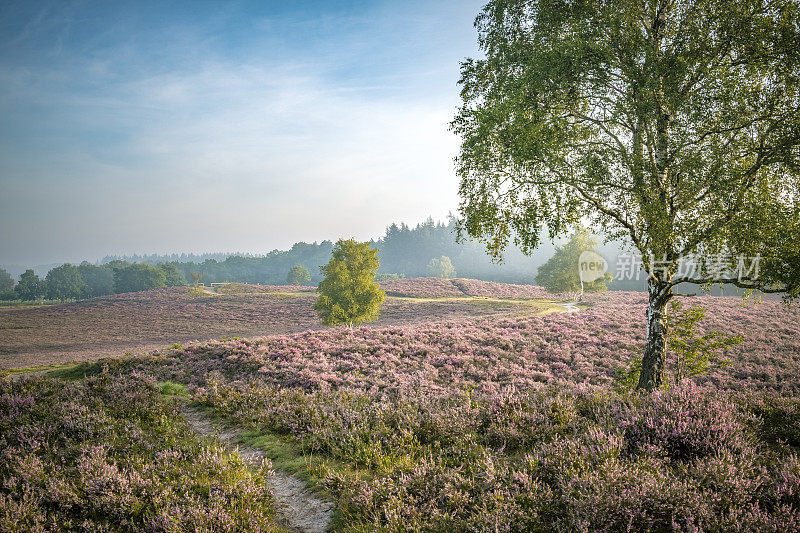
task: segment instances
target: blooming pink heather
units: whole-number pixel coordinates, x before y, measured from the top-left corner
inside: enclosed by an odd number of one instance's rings
[[[383,281],[379,283],[382,289],[390,296],[426,298],[447,298],[468,296],[502,298],[520,298],[527,299],[533,298],[550,299],[557,298],[561,296],[551,293],[542,287],[530,285],[518,285],[484,281],[471,279],[409,278]]]
[[[684,305],[702,305],[708,312],[704,327],[744,335],[749,341],[727,352],[731,365],[669,390],[646,395],[616,393],[611,386],[618,369],[638,357],[644,340],[646,293],[611,292],[587,296],[590,307],[580,313],[525,317],[464,317],[400,325],[363,327],[352,331],[340,328],[236,341],[200,343],[144,361],[129,362],[167,378],[191,383],[195,398],[238,424],[284,435],[319,455],[332,458],[368,475],[322,467],[317,473],[354,525],[364,529],[508,531],[561,530],[787,531],[800,529],[800,397],[800,314],[778,302],[753,303],[734,298],[682,297]],[[407,294],[435,297],[454,295],[454,280],[394,280],[389,287]],[[489,285],[464,283],[464,292],[519,298],[524,293],[504,287],[492,294]]]
[[[728,350],[729,366],[655,393],[617,392],[612,385],[618,370],[639,356],[644,341],[646,293],[611,292],[586,296],[588,307],[578,313],[514,317],[520,308],[511,306],[487,316],[420,314],[411,322],[370,325],[353,330],[340,327],[247,339],[204,342],[115,363],[117,373],[137,372],[188,384],[193,398],[239,426],[281,436],[323,462],[311,472],[336,500],[349,526],[356,530],[422,531],[800,531],[800,311],[778,302],[757,303],[722,297],[680,297],[685,306],[700,305],[707,311],[703,328],[744,335],[748,342]],[[436,298],[468,293],[512,299],[538,294],[537,288],[517,288],[471,281],[422,279],[386,281],[400,293]],[[38,400],[31,392],[1,401],[12,424]],[[444,314],[445,304],[396,299],[385,311],[388,315],[429,305]],[[476,305],[459,300],[449,306]],[[84,424],[87,413],[72,418]]]
[[[576,314],[556,314],[518,318],[466,318],[384,327],[364,327],[352,331],[340,328],[230,342],[208,342],[189,346],[173,364],[190,379],[201,379],[208,371],[219,370],[242,379],[253,379],[276,386],[300,386],[310,389],[348,386],[366,389],[497,390],[508,385],[527,390],[542,383],[610,385],[619,369],[636,357],[644,340],[646,294],[633,292],[610,292],[589,297],[590,308]],[[799,390],[800,386],[800,328],[797,309],[790,310],[781,302],[746,303],[736,298],[702,297],[682,299],[686,305],[702,305],[707,311],[705,327],[731,334],[742,333],[748,342],[728,350],[729,366],[697,378],[698,383],[710,383],[723,388],[743,390]]]

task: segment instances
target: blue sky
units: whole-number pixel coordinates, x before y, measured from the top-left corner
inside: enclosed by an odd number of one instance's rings
[[[429,215],[441,219],[457,207],[457,180],[452,166],[459,140],[446,129],[458,103],[459,60],[478,54],[473,21],[483,2],[453,1],[304,2],[3,2],[0,16],[0,263],[19,264],[90,260],[114,253],[229,251],[263,252],[302,240],[378,237],[392,220],[416,223]]]

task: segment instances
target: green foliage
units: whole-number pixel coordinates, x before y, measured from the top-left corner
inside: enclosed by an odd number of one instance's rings
[[[432,258],[428,264],[426,272],[429,277],[434,277],[446,279],[453,279],[456,275],[456,271],[449,257],[445,256],[441,256],[440,258]]]
[[[14,287],[14,291],[18,299],[23,300],[37,300],[42,298],[45,296],[47,288],[45,282],[36,275],[32,269],[27,269],[20,277],[19,283]]]
[[[671,356],[673,368],[672,373],[675,384],[684,379],[708,373],[711,368],[727,366],[728,362],[722,358],[726,350],[745,341],[744,337],[740,335],[726,336],[719,332],[713,331],[701,334],[698,327],[705,317],[705,311],[702,307],[696,306],[684,311],[679,301],[672,301],[668,320],[668,352]]]
[[[700,305],[684,310],[679,301],[673,301],[670,306],[670,311],[667,317],[667,371],[669,378],[663,383],[662,388],[668,388],[670,380],[675,386],[686,379],[706,374],[715,368],[722,368],[730,364],[724,357],[727,349],[745,342],[745,338],[740,334],[728,336],[716,331],[702,332],[699,324],[705,319],[705,311]],[[634,359],[629,366],[618,370],[615,380],[615,388],[619,391],[632,389],[638,382],[642,366],[641,359]]]
[[[6,271],[0,267],[0,299],[12,299],[14,296],[14,286],[15,282],[11,275]]]
[[[186,281],[182,273],[177,268],[175,263],[168,262],[166,263],[160,263],[156,266],[164,273],[165,279],[165,286],[171,287],[178,286],[182,286],[186,285]]]
[[[796,0],[775,0],[767,9],[761,1],[653,2],[614,0],[605,3],[514,0],[490,0],[476,20],[482,57],[463,61],[460,81],[463,104],[450,126],[463,139],[456,165],[460,176],[460,229],[485,243],[491,254],[499,258],[511,239],[528,252],[537,246],[546,227],[551,239],[584,221],[611,238],[626,238],[640,254],[648,276],[649,305],[648,324],[640,386],[649,390],[661,386],[664,355],[662,313],[678,283],[730,283],[743,288],[800,294],[800,268],[797,261],[800,232],[800,126],[797,113],[800,90],[800,3]],[[736,254],[756,251],[766,257],[765,276],[729,274],[737,268]],[[699,272],[687,274],[679,270],[681,259],[698,258]],[[793,222],[776,231],[783,219]]]
[[[161,391],[161,395],[166,398],[169,399],[177,397],[184,399],[189,399],[189,394],[187,388],[184,384],[168,381],[166,382],[159,382],[158,385]]]
[[[324,277],[318,288],[319,297],[314,306],[324,324],[329,325],[346,324],[350,327],[356,324],[377,319],[385,294],[374,281],[375,274],[379,266],[376,249],[371,248],[368,242],[360,243],[352,239],[346,240],[340,239],[334,247],[329,263],[320,269]]]
[[[90,298],[113,294],[114,292],[114,285],[113,270],[105,265],[101,266],[93,265],[87,262],[83,262],[77,267],[80,275],[86,285],[80,298]]]
[[[759,273],[761,279],[766,286],[785,287],[787,300],[800,298],[800,210],[797,205],[793,209],[773,205],[766,203],[750,207],[746,214],[736,220],[728,227],[734,250],[750,257],[760,256]],[[795,185],[800,189],[800,182]]]
[[[49,270],[45,280],[47,289],[47,297],[51,299],[62,300],[79,299],[87,290],[87,286],[82,277],[79,270],[76,266],[67,263]]]
[[[294,265],[289,271],[286,278],[286,283],[289,285],[303,285],[303,284],[311,281],[310,273],[307,268],[301,265]]]
[[[405,279],[406,276],[404,274],[392,273],[380,273],[375,276],[375,281],[385,281],[401,279]]]
[[[500,254],[513,234],[527,249],[537,246],[544,225],[554,234],[561,234],[585,217],[606,234],[630,238],[648,263],[650,255],[673,262],[682,253],[719,250],[732,243],[726,228],[748,210],[753,215],[780,207],[795,215],[800,208],[797,166],[800,140],[797,116],[800,64],[800,38],[796,24],[800,11],[796,0],[778,0],[767,10],[757,8],[758,3],[715,0],[698,4],[684,0],[663,4],[618,0],[598,5],[552,1],[496,0],[487,3],[476,22],[481,47],[487,58],[463,62],[461,82],[463,104],[451,127],[463,138],[458,163],[463,226],[469,234],[487,241],[490,251]],[[752,217],[741,221],[747,229],[771,223],[770,217]]]
[[[614,388],[617,392],[621,393],[632,390],[637,384],[640,377],[642,366],[642,359],[635,357],[627,367],[618,368],[614,381]]]
[[[202,274],[196,271],[191,271],[190,273],[191,285],[196,288],[199,284],[203,276]]]
[[[579,266],[580,255],[585,251],[597,251],[597,242],[588,230],[583,229],[575,232],[567,243],[556,248],[556,253],[543,265],[539,267],[536,278],[536,283],[545,287],[552,292],[575,292],[581,289]],[[604,292],[607,288],[607,283],[611,281],[611,273],[606,273],[603,277],[594,281],[584,283],[584,292]]]
[[[134,292],[159,288],[164,287],[166,283],[166,277],[163,271],[159,268],[141,263],[135,263],[114,270],[114,284],[116,293]]]

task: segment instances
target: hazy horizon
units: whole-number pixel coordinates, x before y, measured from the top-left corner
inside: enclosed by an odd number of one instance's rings
[[[89,260],[115,254],[233,250],[262,253],[298,242],[353,237],[364,240],[381,237],[387,223],[405,221],[413,225],[427,218],[442,219],[457,207],[457,180],[453,166],[459,140],[447,130],[458,101],[459,61],[478,52],[472,21],[483,2],[377,2],[238,2],[232,5],[186,2],[168,5],[150,1],[135,4],[11,2],[0,8],[0,232],[0,263],[20,265]]]
[[[34,263],[16,263],[9,261],[4,261],[0,255],[0,268],[8,266],[30,268],[37,266],[43,266],[60,265],[65,263],[78,264],[86,260],[93,264],[101,262],[106,257],[122,257],[164,255],[214,255],[218,254],[231,256],[236,255],[243,255],[264,256],[275,250],[283,251],[288,250],[296,243],[319,243],[326,240],[336,242],[339,238],[350,239],[354,235],[342,235],[334,238],[313,238],[301,239],[282,247],[260,248],[254,248],[250,250],[216,250],[212,249],[204,250],[167,249],[161,250],[125,250],[109,251],[98,256],[86,257],[76,257],[70,260],[57,257]],[[377,241],[384,236],[386,228],[393,223],[399,225],[403,222],[410,227],[414,227],[420,223],[424,222],[430,217],[417,221],[393,221],[385,224],[383,229],[378,235],[361,237],[365,241]],[[435,223],[446,223],[446,220],[433,219]]]

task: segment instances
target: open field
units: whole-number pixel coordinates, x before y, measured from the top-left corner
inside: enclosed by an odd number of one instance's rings
[[[197,294],[185,287],[125,294],[44,307],[0,309],[0,368],[14,368],[89,360],[157,349],[176,342],[183,343],[229,337],[247,337],[301,332],[322,327],[312,307],[316,297],[311,287],[242,285],[215,285],[215,294]],[[445,318],[459,318],[500,314],[522,315],[561,309],[547,301],[514,301],[502,299],[488,300],[468,297],[460,291],[458,300],[399,298],[387,297],[379,325],[401,324]]]
[[[164,290],[163,317],[169,317],[169,302],[180,301],[186,315],[213,316],[221,325],[225,313],[243,312],[286,328],[284,333],[250,338],[208,341],[56,371],[55,375],[92,384],[119,380],[120,397],[129,386],[145,397],[151,382],[185,391],[185,401],[227,425],[226,435],[239,435],[245,444],[242,453],[265,455],[285,477],[305,480],[334,505],[333,530],[340,531],[548,531],[559,530],[792,531],[800,529],[800,312],[775,301],[760,303],[717,297],[681,297],[684,306],[702,305],[708,312],[702,328],[743,334],[748,341],[726,352],[729,365],[646,396],[621,389],[614,376],[636,358],[644,336],[646,294],[621,292],[590,295],[580,313],[552,313],[549,301],[521,299],[518,287],[494,287],[503,298],[478,285],[484,296],[457,295],[445,284],[409,281],[388,300],[380,323],[358,328],[320,328],[311,324],[313,295],[248,288],[250,301],[239,294],[182,299]],[[29,416],[43,391],[64,386],[60,380],[22,378],[6,386],[0,413],[14,428]],[[54,512],[83,516],[64,499],[53,499],[44,486],[28,495],[27,516],[40,518]],[[79,487],[93,487],[123,460],[108,454],[94,459],[98,466]],[[258,498],[264,527],[273,527],[270,500],[248,489],[248,498]],[[8,441],[15,454],[46,459],[24,439]],[[125,515],[124,502],[111,500],[103,517]],[[220,476],[238,464],[219,451]],[[119,483],[129,483],[140,474],[119,468]],[[297,333],[290,332],[291,321],[303,319],[310,325]],[[160,510],[147,510],[140,519],[149,521]],[[188,525],[201,515],[185,511]],[[175,409],[167,404],[152,409]]]

